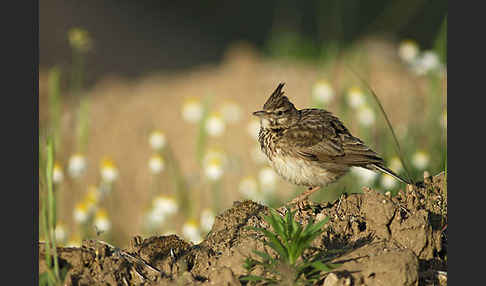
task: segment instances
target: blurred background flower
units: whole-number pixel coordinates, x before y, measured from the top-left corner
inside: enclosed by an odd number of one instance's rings
[[[161,131],[160,130],[156,130],[149,134],[149,143],[152,149],[156,151],[162,150],[165,147],[166,143],[166,138],[165,134]]]
[[[435,52],[431,51],[423,51],[425,52],[421,53],[419,57],[413,62],[412,67],[416,74],[421,75],[427,74],[428,73],[432,71],[436,71],[440,70],[441,66],[440,61],[438,56]]]
[[[157,174],[161,173],[164,169],[165,167],[165,163],[162,157],[158,154],[155,154],[151,156],[149,160],[149,167],[152,174]]]
[[[86,208],[88,214],[93,212],[96,208],[100,201],[101,197],[100,193],[97,186],[91,185],[88,188],[83,200],[83,204]]]
[[[202,118],[203,114],[203,108],[202,104],[199,100],[199,99],[194,98],[190,98],[185,100],[184,104],[183,102],[182,113],[183,119],[190,123],[195,123],[199,122]]]
[[[86,30],[79,28],[73,28],[69,30],[68,35],[69,44],[76,50],[80,52],[85,52],[89,51],[92,47],[92,41],[89,34]]]
[[[386,189],[390,189],[394,187],[398,184],[397,180],[391,176],[387,174],[382,174],[381,177],[380,181],[382,186]]]
[[[423,170],[428,167],[429,161],[430,159],[428,154],[424,151],[423,150],[419,150],[414,154],[412,158],[412,162],[413,166],[419,170]]]
[[[398,53],[401,59],[410,64],[414,62],[417,57],[419,53],[419,49],[418,45],[415,41],[410,39],[406,39],[400,43]]]
[[[193,243],[196,244],[200,243],[202,240],[198,224],[195,220],[187,220],[182,227],[182,232],[184,237]]]
[[[269,195],[273,195],[276,189],[277,185],[277,176],[278,176],[275,172],[271,167],[263,167],[259,172],[259,177],[258,175],[260,185],[262,191],[265,196]]]
[[[165,222],[167,217],[166,213],[162,210],[158,208],[153,207],[146,211],[145,216],[146,227],[150,230],[154,229],[155,230],[159,229],[164,223]]]
[[[369,127],[373,125],[375,121],[375,114],[373,110],[369,107],[365,105],[361,105],[363,106],[359,107],[357,115],[359,123],[364,126],[367,127]]]
[[[365,97],[363,92],[359,87],[353,86],[348,90],[347,97],[347,101],[350,107],[356,109],[360,108],[361,106],[365,104]]]
[[[157,213],[161,213],[165,215],[174,215],[172,214],[178,213],[177,212],[179,208],[178,204],[175,198],[168,196],[162,195],[158,195],[153,201],[153,205],[154,211],[155,209]]]
[[[403,166],[400,160],[397,156],[393,156],[389,162],[389,168],[396,173],[400,173],[403,169]]]
[[[312,90],[312,97],[314,101],[318,104],[322,104],[326,105],[331,102],[332,99],[334,98],[335,94],[334,90],[329,82],[325,80],[320,80],[313,85]]]
[[[54,231],[55,238],[57,243],[61,244],[61,245],[65,243],[67,238],[67,232],[65,228],[65,226],[62,222],[58,222],[56,225],[55,232]]]
[[[78,153],[72,155],[69,159],[68,169],[69,175],[73,178],[77,178],[79,177],[85,172],[86,168],[86,159],[82,154]]]
[[[238,188],[241,195],[246,199],[248,199],[260,202],[264,201],[264,198],[263,193],[259,190],[257,181],[254,177],[250,176],[247,176],[240,181],[239,186]]]
[[[210,209],[208,208],[204,208],[206,209],[203,209],[200,216],[200,220],[201,230],[205,232],[209,232],[211,229],[213,225],[215,220],[215,216],[214,212]]]
[[[85,202],[80,202],[76,204],[74,209],[73,212],[73,217],[75,222],[79,224],[84,224],[88,219],[88,208]]]
[[[203,158],[203,166],[207,166],[211,164],[211,162],[219,164],[222,166],[226,165],[228,163],[228,159],[226,154],[225,153],[221,148],[217,147],[211,147],[206,150],[206,151]]]
[[[58,184],[62,182],[64,178],[64,173],[62,167],[59,162],[55,162],[53,168],[53,175],[52,180],[53,178],[53,183]]]
[[[97,211],[94,218],[94,226],[96,227],[97,231],[97,232],[104,233],[110,231],[111,227],[111,223],[108,216],[107,211],[101,208],[97,210]]]
[[[364,168],[356,167],[352,167],[351,169],[351,173],[355,175],[363,185],[369,185],[377,178],[378,174],[375,172]]]
[[[114,163],[111,159],[105,157],[102,161],[100,170],[102,179],[104,182],[111,183],[115,181],[118,177],[118,169],[117,169],[115,164]]]
[[[204,167],[205,174],[208,179],[212,181],[216,181],[220,179],[222,177],[224,170],[223,172],[223,167],[221,159],[215,157],[210,159]]]
[[[206,126],[205,124],[206,132],[211,136],[218,137],[223,134],[226,128],[226,125],[224,121],[222,116],[218,113],[214,112],[209,115],[209,116],[206,121]]]

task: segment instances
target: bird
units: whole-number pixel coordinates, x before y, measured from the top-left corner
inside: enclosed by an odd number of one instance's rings
[[[349,171],[351,167],[358,167],[390,175],[401,182],[409,185],[410,181],[398,175],[385,166],[383,158],[370,148],[360,139],[352,135],[337,116],[326,110],[317,108],[297,109],[282,90],[286,83],[280,83],[263,105],[263,109],[252,113],[259,118],[260,126],[258,141],[261,149],[266,156],[272,168],[285,180],[296,185],[309,187],[303,193],[290,202],[293,203],[300,202],[318,190],[338,180]]]

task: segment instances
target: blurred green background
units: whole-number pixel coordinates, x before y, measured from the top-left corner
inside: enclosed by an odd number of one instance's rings
[[[131,236],[176,233],[196,243],[208,232],[216,215],[237,200],[249,198],[275,207],[281,205],[303,190],[280,179],[268,166],[258,148],[255,136],[259,126],[250,113],[260,108],[279,82],[286,82],[285,92],[298,108],[317,107],[325,108],[340,117],[349,129],[383,155],[388,166],[402,175],[421,180],[426,172],[433,175],[447,169],[446,129],[447,125],[447,1],[196,1],[192,3],[171,1],[69,1],[47,0],[40,3],[39,124],[40,132],[39,161],[40,189],[41,240],[47,240],[48,228],[56,229],[50,236],[62,245],[78,245],[83,238],[99,238],[123,247]],[[375,175],[355,169],[343,179],[311,196],[313,200],[334,201],[343,192],[360,192],[363,185],[373,187],[378,191],[395,193],[405,187],[387,176]],[[375,91],[393,126],[402,151],[405,165],[401,163],[393,137],[375,99],[357,75],[365,80]],[[47,146],[53,146],[52,155],[47,152]]]
[[[434,48],[436,37],[447,14],[447,1],[395,0],[381,0],[367,1],[351,0],[343,1],[335,0],[321,1],[317,0],[299,1],[294,0],[244,1],[170,1],[148,0],[139,1],[125,0],[87,0],[83,1],[67,0],[44,0],[39,4],[40,18],[40,66],[47,68],[53,65],[70,66],[71,55],[66,36],[67,31],[73,27],[83,27],[91,33],[96,45],[86,63],[89,72],[86,76],[86,83],[93,84],[101,75],[112,74],[138,76],[163,69],[176,70],[221,61],[227,48],[235,41],[246,41],[267,55],[275,54],[272,48],[276,39],[287,37],[286,46],[280,48],[289,51],[289,55],[310,59],[320,56],[323,48],[330,45],[350,46],[363,37],[376,34],[388,37],[393,40],[412,38],[424,49]]]

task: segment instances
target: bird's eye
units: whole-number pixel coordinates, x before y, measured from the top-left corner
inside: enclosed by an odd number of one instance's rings
[[[279,116],[283,114],[283,111],[279,111],[275,114],[277,114],[277,116]]]

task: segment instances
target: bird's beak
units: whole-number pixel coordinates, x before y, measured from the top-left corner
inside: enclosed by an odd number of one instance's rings
[[[259,117],[261,117],[267,114],[267,112],[263,110],[254,112],[253,111],[253,115]]]

